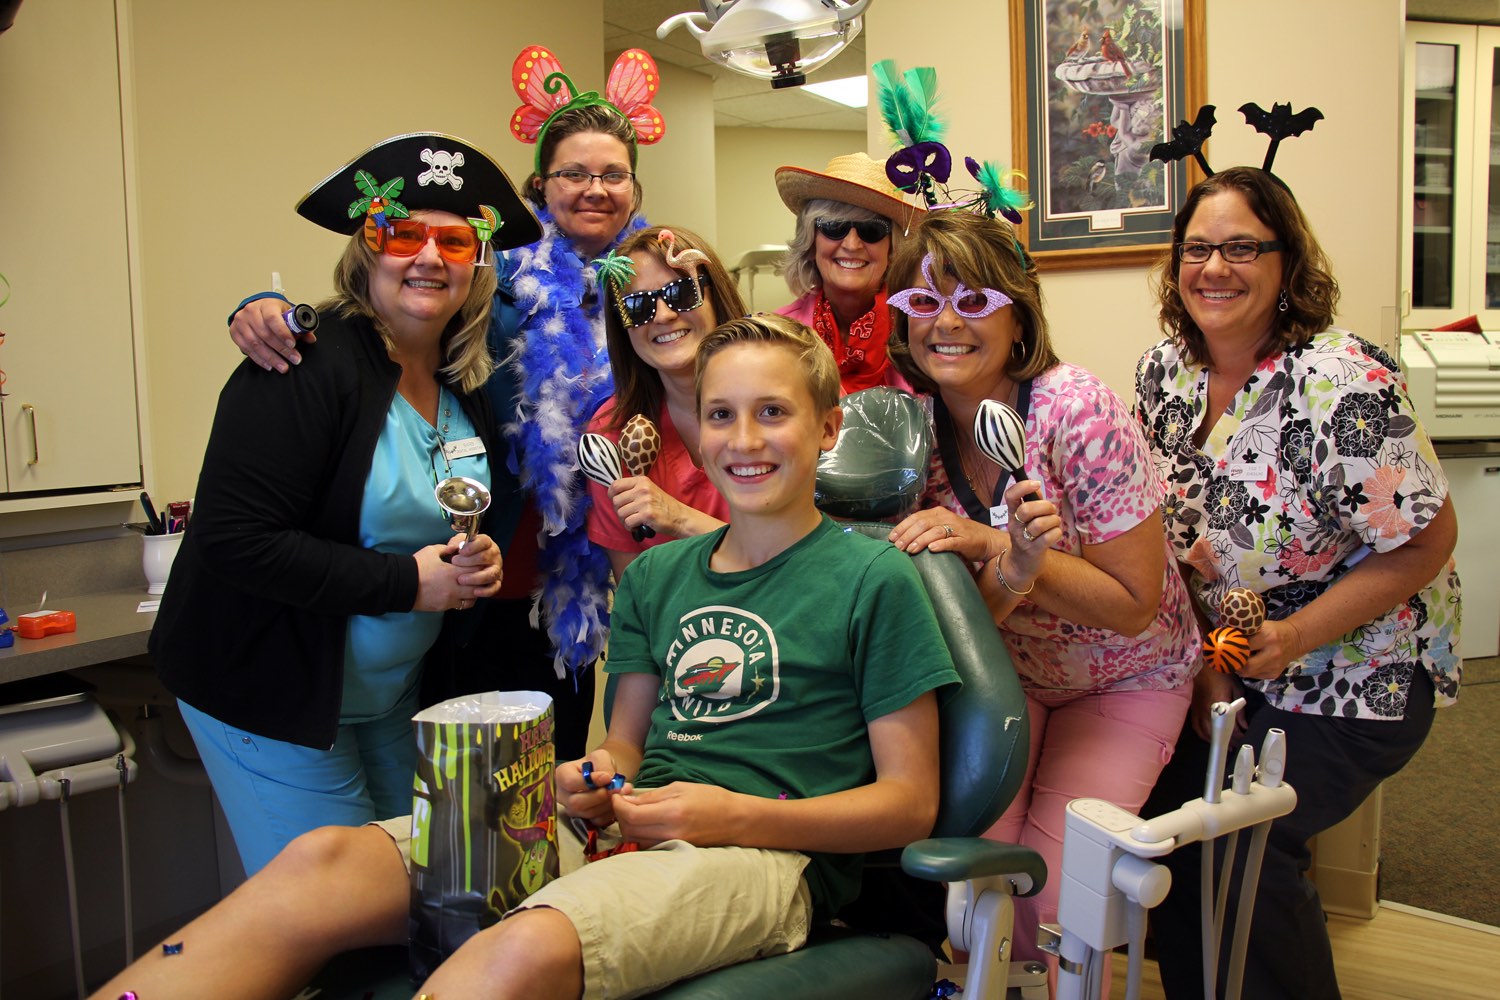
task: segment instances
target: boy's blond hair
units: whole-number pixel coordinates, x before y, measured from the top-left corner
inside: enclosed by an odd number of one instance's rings
[[[761,313],[725,322],[709,333],[700,344],[696,357],[695,382],[696,407],[701,411],[703,378],[707,363],[716,353],[734,344],[751,343],[785,346],[796,353],[799,363],[797,367],[816,406],[823,412],[839,405],[840,381],[837,365],[829,348],[815,332],[796,320],[777,314]]]

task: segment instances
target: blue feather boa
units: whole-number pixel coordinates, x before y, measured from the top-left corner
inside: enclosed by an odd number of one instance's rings
[[[543,521],[539,560],[542,583],[532,618],[539,610],[554,649],[558,677],[588,669],[601,653],[607,635],[609,562],[605,550],[588,542],[585,524],[591,501],[577,464],[577,442],[598,406],[613,394],[601,304],[595,273],[544,208],[536,212],[544,227],[541,241],[513,252],[512,288],[522,321],[516,348],[504,363],[513,368],[520,391],[517,421],[504,429],[519,454],[522,486],[532,494]],[[647,224],[635,215],[614,242]]]

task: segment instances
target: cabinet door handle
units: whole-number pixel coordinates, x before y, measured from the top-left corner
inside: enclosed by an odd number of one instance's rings
[[[23,404],[22,411],[28,417],[30,424],[32,446],[30,458],[27,463],[28,467],[39,464],[39,443],[36,425],[35,407],[31,404]]]

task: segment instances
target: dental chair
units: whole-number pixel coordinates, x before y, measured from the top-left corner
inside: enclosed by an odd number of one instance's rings
[[[1046,876],[1043,860],[1033,849],[981,839],[1013,799],[1025,772],[1029,730],[1025,699],[1006,649],[965,563],[952,553],[923,552],[912,557],[937,612],[941,630],[964,686],[940,708],[941,793],[939,811],[931,838],[867,860],[867,867],[896,866],[914,878],[948,884],[946,922],[949,941],[972,955],[963,998],[993,1000],[1005,996],[1015,898],[1040,890]],[[876,1000],[926,1000],[937,977],[937,960],[928,946],[908,934],[828,927],[816,929],[808,946],[797,952],[727,967],[672,986],[654,995],[662,1000],[827,1000],[830,996]],[[860,518],[846,527],[883,540],[892,525],[870,522],[912,511],[922,492],[932,446],[925,414],[914,396],[880,387],[844,399],[845,421],[838,445],[819,462],[818,505],[833,517]],[[370,982],[369,960],[339,961],[316,980],[319,999],[411,996],[404,972],[392,968],[378,988]],[[1032,962],[1015,977],[1030,985],[1020,993],[1027,1000],[1046,997],[1046,970]]]
[[[940,709],[941,797],[932,837],[886,855],[871,855],[865,868],[897,864],[908,876],[949,885],[946,919],[950,942],[972,954],[963,997],[996,1000],[1006,994],[1015,898],[1040,890],[1047,874],[1040,855],[1028,848],[981,839],[1012,800],[1024,775],[1029,744],[1026,702],[1006,649],[965,563],[952,553],[923,552],[913,556],[964,687]],[[822,1000],[831,996],[881,1000],[925,1000],[937,977],[937,961],[927,946],[907,935],[824,928],[800,951],[717,970],[654,994],[660,1000]],[[845,527],[884,540],[892,525],[878,522],[910,512],[921,497],[932,446],[925,414],[914,396],[879,387],[844,398],[844,424],[837,446],[819,462],[817,496],[819,507],[832,516],[858,518]],[[1017,971],[1016,985],[1029,984],[1022,996],[1046,998],[1046,972],[1040,966]]]

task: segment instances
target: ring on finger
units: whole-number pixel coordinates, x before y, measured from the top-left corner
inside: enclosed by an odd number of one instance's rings
[[[945,524],[942,526],[945,533],[945,537],[951,538],[954,534],[954,530],[951,524]]]
[[[1027,528],[1023,528],[1023,537],[1027,542],[1031,542],[1035,541],[1035,537],[1031,534]]]

